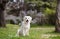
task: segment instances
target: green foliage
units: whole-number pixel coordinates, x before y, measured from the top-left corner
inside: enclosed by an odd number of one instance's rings
[[[44,11],[44,13],[49,14],[54,13],[55,13],[57,2],[57,0],[26,0],[26,4],[28,2],[35,3],[37,7],[37,9],[38,9],[42,11]],[[48,12],[49,12],[50,13],[48,13]]]
[[[55,20],[54,20],[56,16],[55,15],[56,11],[53,9],[46,8],[44,11],[44,14],[47,16],[49,24],[48,22],[48,24],[56,25],[55,24]]]
[[[50,15],[55,14],[55,10],[47,8],[44,10],[44,14],[46,15]]]

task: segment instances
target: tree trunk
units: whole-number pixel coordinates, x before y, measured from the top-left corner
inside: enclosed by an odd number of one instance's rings
[[[5,27],[6,25],[5,24],[4,15],[3,10],[0,9],[0,27]]]
[[[4,16],[4,13],[3,12],[5,7],[6,1],[7,0],[0,0],[0,27],[6,27]]]
[[[60,32],[60,0],[57,0],[57,4],[56,13],[56,23],[55,30],[56,32]]]

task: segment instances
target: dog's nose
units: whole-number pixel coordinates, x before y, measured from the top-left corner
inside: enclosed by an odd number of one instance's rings
[[[28,22],[28,20],[25,21]]]

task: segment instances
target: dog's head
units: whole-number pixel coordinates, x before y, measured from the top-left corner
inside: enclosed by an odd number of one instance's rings
[[[25,16],[23,19],[23,21],[27,23],[31,23],[32,17],[28,16]]]

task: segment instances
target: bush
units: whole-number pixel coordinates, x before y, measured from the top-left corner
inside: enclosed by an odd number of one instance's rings
[[[47,16],[48,20],[49,23],[47,24],[53,24],[54,26],[55,22],[55,12],[56,14],[55,10],[47,8],[44,10],[44,14]]]

